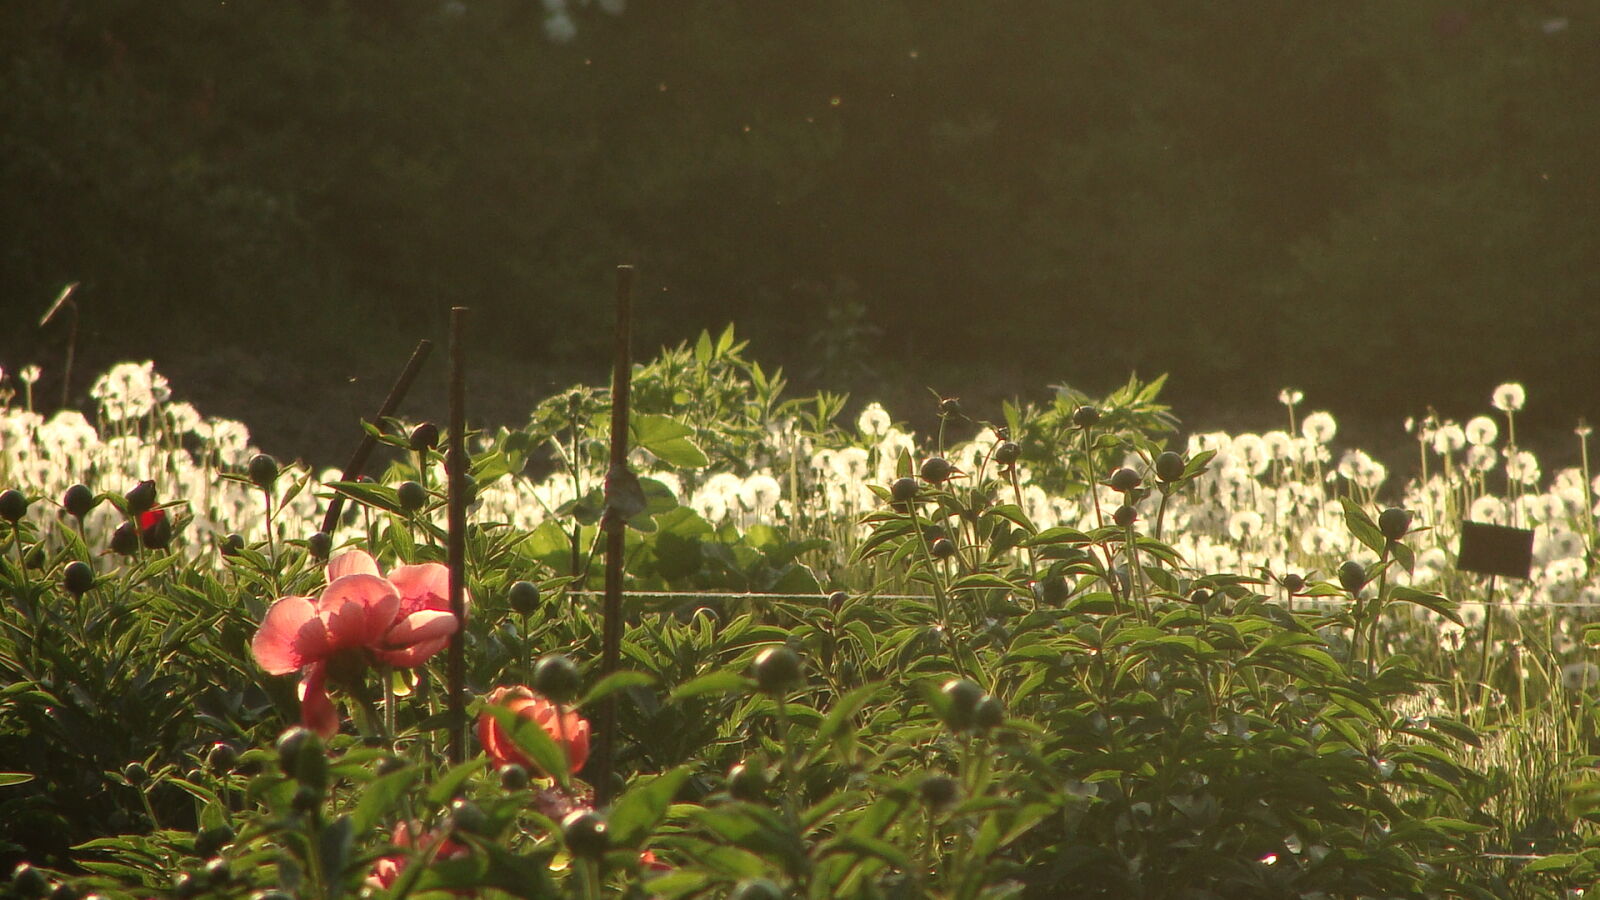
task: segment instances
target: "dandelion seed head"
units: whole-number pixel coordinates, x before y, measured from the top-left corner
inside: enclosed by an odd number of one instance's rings
[[[1263,525],[1263,518],[1261,514],[1253,510],[1240,510],[1232,515],[1229,519],[1227,529],[1229,535],[1233,540],[1241,542],[1249,540],[1259,535]]]
[[[888,432],[892,424],[892,419],[886,410],[877,402],[870,402],[860,414],[857,421],[857,427],[862,434],[869,437],[881,437]]]
[[[1475,446],[1485,446],[1492,445],[1498,438],[1498,426],[1494,420],[1487,416],[1480,415],[1474,417],[1467,422],[1464,431],[1467,442]]]
[[[1474,500],[1470,505],[1468,517],[1470,521],[1488,524],[1505,524],[1508,518],[1506,505],[1500,498],[1490,495],[1484,495]]]
[[[1304,398],[1303,392],[1299,390],[1290,388],[1285,388],[1279,391],[1278,398],[1279,402],[1292,408],[1302,402]]]
[[[1454,422],[1446,422],[1434,431],[1431,439],[1434,452],[1440,455],[1452,454],[1461,450],[1468,443],[1464,430]]]
[[[1234,455],[1245,470],[1252,476],[1260,476],[1269,468],[1271,461],[1271,453],[1264,440],[1255,434],[1242,434],[1235,437],[1232,443],[1232,450]]]
[[[739,498],[744,507],[758,514],[765,514],[775,512],[782,497],[782,491],[779,482],[768,473],[755,473],[745,479],[739,488]]]
[[[1491,470],[1498,464],[1499,454],[1494,447],[1486,445],[1475,445],[1468,448],[1466,456],[1466,461],[1469,467],[1479,472],[1487,472]]]
[[[1337,432],[1337,423],[1332,414],[1324,411],[1310,413],[1303,421],[1301,427],[1302,435],[1308,440],[1319,445],[1324,445],[1330,443]]]
[[[1521,450],[1507,455],[1505,465],[1507,477],[1529,486],[1537,484],[1542,474],[1537,458],[1531,451]]]
[[[1518,411],[1524,407],[1526,399],[1526,393],[1521,383],[1509,382],[1500,385],[1494,389],[1491,399],[1491,403],[1494,408],[1508,413]]]

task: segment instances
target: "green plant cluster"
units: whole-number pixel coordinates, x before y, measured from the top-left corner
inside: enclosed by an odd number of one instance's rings
[[[1167,543],[1166,503],[1205,477],[1214,455],[1167,450],[1161,436],[1174,425],[1154,385],[1133,381],[1110,397],[1090,398],[1063,386],[1054,407],[1005,409],[1004,440],[963,470],[941,455],[944,439],[894,459],[895,479],[870,486],[877,505],[843,530],[801,520],[714,526],[643,478],[635,498],[580,499],[532,531],[475,515],[467,533],[465,684],[475,695],[522,682],[601,728],[603,704],[616,703],[614,802],[594,807],[596,762],[569,774],[564,735],[481,699],[472,711],[534,765],[492,769],[475,749],[451,766],[445,663],[347,676],[339,687],[354,722],[326,741],[299,727],[295,688],[255,665],[250,644],[275,598],[318,594],[329,538],[219,543],[215,552],[184,553],[191,523],[182,515],[163,533],[169,485],[98,494],[136,533],[84,579],[78,566],[106,550],[83,540],[81,515],[30,513],[51,501],[10,490],[0,499],[0,770],[13,891],[24,897],[407,897],[449,891],[520,897],[1263,897],[1560,897],[1595,880],[1594,786],[1553,784],[1518,808],[1495,804],[1515,784],[1478,752],[1509,724],[1526,749],[1540,746],[1525,696],[1495,721],[1451,707],[1415,707],[1449,685],[1419,655],[1379,652],[1381,634],[1415,608],[1460,625],[1456,602],[1398,582],[1419,532],[1406,512],[1346,503],[1344,524],[1378,559],[1288,584],[1259,573],[1197,570]],[[810,438],[844,445],[833,399],[782,400],[778,378],[745,361],[730,329],[641,366],[633,437],[644,452],[685,472],[748,468],[751,450],[810,408]],[[400,456],[378,481],[331,483],[351,504],[347,539],[391,565],[444,560],[437,432],[375,428]],[[541,405],[527,427],[474,441],[472,494],[537,460],[582,472],[603,455],[604,392],[576,388]],[[622,671],[600,672],[602,633],[592,548],[607,507],[629,524]],[[1090,528],[1036,525],[1015,497],[1022,458],[1067,490],[1117,497]],[[230,478],[285,504],[310,481],[258,459]],[[1582,748],[1554,761],[1566,773],[1592,760]],[[651,596],[660,587],[707,590],[708,598]],[[1545,817],[1535,846],[1523,844],[1531,817]],[[1592,726],[1567,746],[1593,746]],[[945,420],[968,415],[945,398]]]

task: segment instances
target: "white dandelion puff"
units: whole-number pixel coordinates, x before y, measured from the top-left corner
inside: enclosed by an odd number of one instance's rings
[[[878,402],[871,402],[860,414],[857,421],[857,427],[863,435],[870,437],[880,437],[887,434],[892,424],[892,419],[886,410]]]
[[[1467,423],[1464,430],[1466,441],[1475,446],[1486,446],[1494,444],[1498,438],[1498,427],[1494,420],[1487,416],[1474,416]]]
[[[1302,435],[1308,440],[1319,445],[1329,444],[1337,432],[1337,423],[1332,414],[1325,411],[1319,411],[1308,414],[1301,424]]]
[[[1502,384],[1494,389],[1491,399],[1493,407],[1504,412],[1513,412],[1521,410],[1525,404],[1526,398],[1526,392],[1520,383],[1511,382]]]

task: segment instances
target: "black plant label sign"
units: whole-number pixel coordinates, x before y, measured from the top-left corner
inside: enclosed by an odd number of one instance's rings
[[[1531,530],[1467,521],[1462,521],[1461,540],[1457,563],[1457,569],[1483,574],[1527,579],[1530,575],[1534,534]]]

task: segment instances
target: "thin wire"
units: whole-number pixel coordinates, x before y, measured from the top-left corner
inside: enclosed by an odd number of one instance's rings
[[[654,591],[624,590],[624,596],[656,599],[697,598],[788,600],[826,600],[828,595],[816,593],[779,593],[724,591]],[[1457,605],[1479,607],[1536,609],[1555,608],[1590,608],[1600,613],[1600,604],[1577,601],[1562,601],[1538,602],[1461,600]],[[933,600],[931,595],[869,593],[855,595],[880,600]],[[1346,601],[1311,598],[1296,598],[1296,605],[1333,606]],[[604,591],[569,591],[567,595],[594,599],[604,597]]]

